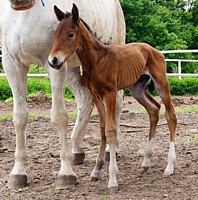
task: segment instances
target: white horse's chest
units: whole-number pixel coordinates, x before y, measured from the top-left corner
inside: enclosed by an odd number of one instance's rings
[[[43,64],[44,61],[48,55],[51,47],[54,35],[54,31],[57,25],[57,23],[56,19],[51,18],[51,19],[42,16],[31,19],[30,19],[29,15],[26,19],[22,15],[20,19],[20,17],[16,18],[12,18],[8,21],[10,22],[4,26],[4,33],[8,33],[7,34],[3,36],[5,37],[4,42],[5,46],[7,46],[9,52],[17,57],[26,65],[33,63]]]

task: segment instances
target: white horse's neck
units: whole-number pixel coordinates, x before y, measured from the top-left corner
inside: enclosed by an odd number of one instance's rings
[[[114,31],[116,17],[112,17],[115,11],[114,1],[82,0],[35,0],[35,5],[31,9],[20,11],[16,11],[12,9],[8,0],[0,0],[0,16],[0,42],[2,36],[2,46],[4,45],[12,55],[17,55],[19,60],[21,60],[24,65],[28,65],[32,63],[43,65],[47,64],[47,59],[49,52],[51,48],[54,37],[54,32],[58,25],[58,21],[55,16],[53,7],[56,5],[62,10],[67,11],[71,10],[73,2],[79,7],[80,15],[90,26],[92,30],[96,31],[103,42],[107,42],[111,37],[117,29]],[[80,65],[76,58],[69,63],[73,66]],[[112,14],[108,16],[107,13],[111,13]],[[99,17],[97,16],[102,16],[103,20]],[[106,25],[108,22],[108,26]]]

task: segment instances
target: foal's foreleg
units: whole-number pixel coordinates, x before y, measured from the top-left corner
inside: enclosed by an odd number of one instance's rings
[[[24,66],[17,66],[17,63],[12,63],[13,58],[9,57],[9,53],[7,53],[3,58],[3,64],[5,72],[12,90],[13,98],[14,102],[13,117],[13,123],[15,128],[16,140],[16,147],[14,156],[15,158],[15,163],[10,175],[8,182],[8,187],[11,188],[21,188],[26,187],[27,183],[27,176],[25,164],[26,156],[26,138],[25,131],[28,119],[28,116],[29,112],[28,112],[26,99],[27,93],[27,77],[28,67]]]
[[[96,165],[93,170],[91,174],[91,180],[93,181],[97,181],[99,178],[99,174],[101,169],[104,164],[105,149],[106,145],[105,127],[105,121],[106,117],[105,114],[105,110],[103,102],[97,98],[96,97],[94,101],[99,113],[100,127],[100,132],[101,138],[99,152],[96,161]]]
[[[62,67],[61,70],[55,70],[51,68],[50,68],[49,72],[51,84],[52,96],[52,97],[51,120],[54,126],[57,128],[59,135],[61,147],[60,151],[61,167],[58,176],[57,187],[62,188],[69,184],[75,184],[76,182],[76,176],[72,169],[71,163],[72,159],[72,154],[71,149],[67,141],[67,132],[66,132],[68,125],[68,117],[65,105],[64,98],[65,85],[66,75],[66,67]]]
[[[75,99],[77,103],[78,113],[74,129],[73,130],[71,137],[72,143],[72,152],[74,156],[73,161],[74,164],[79,164],[83,163],[85,155],[85,154],[82,148],[82,144],[87,127],[90,120],[91,113],[93,109],[93,98],[90,92],[87,87],[83,86],[80,79],[81,79],[80,73],[80,69],[79,67],[77,68],[68,68],[67,73],[67,83],[69,87],[75,95]]]
[[[117,132],[117,146],[119,145],[121,141],[121,137],[120,122],[120,117],[122,112],[123,104],[123,98],[124,92],[125,91],[121,90],[117,92],[116,101],[116,108],[115,121]],[[109,145],[107,145],[106,150],[106,156],[105,160],[108,161],[110,160],[109,147]]]
[[[116,178],[118,171],[118,169],[116,159],[116,151],[117,137],[117,133],[115,123],[116,102],[116,93],[112,92],[106,92],[106,93],[104,96],[104,101],[106,113],[106,122],[105,133],[107,142],[109,145],[110,156],[109,171],[109,180],[108,187],[111,193],[117,192],[118,188],[117,178]]]

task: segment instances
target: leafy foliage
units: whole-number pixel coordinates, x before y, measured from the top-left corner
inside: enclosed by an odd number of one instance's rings
[[[171,95],[188,95],[198,95],[198,78],[192,78],[186,77],[181,79],[181,80],[177,77],[169,77],[169,79],[170,91]],[[128,89],[125,89],[124,92],[126,96],[131,96],[131,94]],[[154,91],[150,93],[154,96],[158,94]]]
[[[171,93],[173,95],[185,95],[187,94],[198,95],[198,78],[193,78],[185,77],[187,78],[182,78],[182,80],[180,80],[177,78],[169,78],[169,81]]]
[[[124,12],[127,29],[126,43],[133,42],[144,42],[148,43],[159,50],[189,49],[193,49],[198,48],[198,0],[187,1],[183,0],[165,0],[167,1],[161,0],[121,0],[121,4]],[[197,64],[193,63],[187,63],[182,67],[183,71],[189,73],[196,72],[198,68]],[[198,59],[198,55],[185,54],[181,54],[179,58],[188,59]],[[168,64],[168,72],[175,71],[175,66],[169,63]],[[177,58],[179,54],[175,55],[170,54],[168,58]]]

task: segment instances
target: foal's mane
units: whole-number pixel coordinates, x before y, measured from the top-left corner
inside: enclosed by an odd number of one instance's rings
[[[103,37],[98,37],[97,33],[91,29],[89,25],[81,18],[80,19],[81,21],[90,33],[97,39],[104,44],[106,45],[110,44],[107,42],[105,43],[101,41],[101,38]],[[72,13],[70,12],[66,12],[65,17],[66,18],[68,18],[72,16]]]

